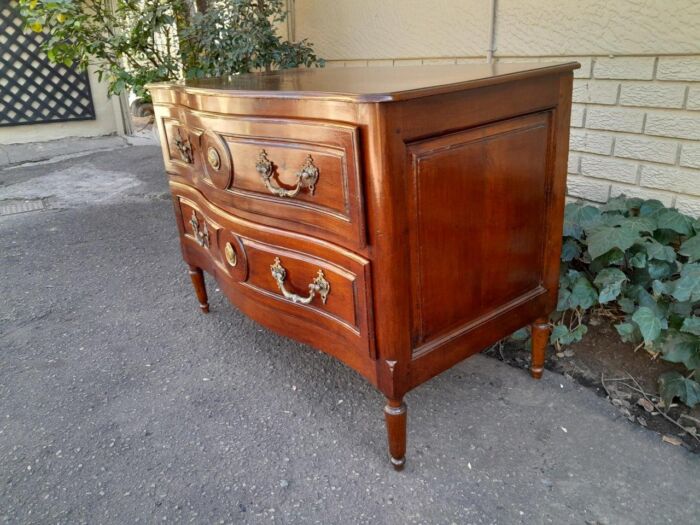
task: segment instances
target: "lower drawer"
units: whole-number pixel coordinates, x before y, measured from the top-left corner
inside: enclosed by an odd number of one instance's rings
[[[368,361],[374,358],[374,341],[371,322],[370,267],[369,261],[353,253],[329,243],[297,234],[259,225],[230,214],[207,201],[197,189],[171,181],[171,186],[180,233],[183,256],[188,263],[198,266],[213,275],[229,299],[246,314],[271,329],[332,354],[355,368],[368,367]]]

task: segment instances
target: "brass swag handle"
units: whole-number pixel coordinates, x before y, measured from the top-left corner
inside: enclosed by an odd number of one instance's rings
[[[326,280],[322,270],[319,269],[317,275],[312,282],[308,285],[309,291],[309,295],[305,297],[300,296],[285,289],[284,282],[286,275],[286,271],[282,266],[279,258],[275,257],[274,262],[271,266],[271,273],[277,284],[280,291],[284,297],[294,303],[309,304],[318,292],[324,305],[330,292],[330,283]]]
[[[319,170],[314,164],[311,155],[308,155],[300,170],[295,175],[297,181],[295,187],[288,190],[281,187],[274,182],[272,178],[274,171],[273,163],[269,159],[264,148],[259,154],[256,168],[269,192],[280,197],[295,197],[303,188],[307,188],[310,194],[314,195],[315,187],[319,177]]]

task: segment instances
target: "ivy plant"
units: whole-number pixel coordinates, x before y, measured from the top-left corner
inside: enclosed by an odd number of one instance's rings
[[[663,374],[659,379],[660,394],[667,408],[675,397],[690,407],[700,403],[700,221],[665,206],[658,200],[645,200],[619,196],[600,208],[582,203],[569,203],[565,209],[559,297],[550,342],[558,348],[581,340],[587,332],[586,320],[592,310],[605,310],[609,317],[616,319],[615,327],[623,341],[629,342],[667,361],[683,364],[688,371],[684,374],[674,371]]]

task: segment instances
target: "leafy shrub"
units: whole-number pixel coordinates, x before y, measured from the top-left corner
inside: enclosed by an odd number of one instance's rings
[[[621,196],[611,200],[601,208],[579,203],[568,204],[565,210],[559,298],[550,342],[557,347],[579,341],[586,334],[585,315],[595,308],[617,319],[616,329],[622,339],[668,361],[683,364],[688,370],[686,376],[675,371],[663,374],[659,379],[660,394],[667,408],[675,397],[691,407],[700,402],[700,262],[700,222],[669,208],[656,200],[645,200]]]
[[[291,42],[282,39],[275,28],[286,19],[287,13],[282,0],[161,0],[18,0],[21,14],[29,31],[47,32],[48,38],[42,47],[51,61],[84,69],[90,64],[94,67],[100,80],[107,79],[110,94],[118,94],[129,88],[138,96],[149,99],[144,86],[151,82],[226,75],[252,71],[257,69],[288,68],[300,66],[322,65],[307,41]]]

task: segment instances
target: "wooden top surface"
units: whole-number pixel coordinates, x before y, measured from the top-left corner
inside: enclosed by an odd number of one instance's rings
[[[361,102],[378,102],[402,100],[502,83],[532,77],[569,71],[581,67],[577,62],[559,63],[510,63],[424,66],[325,68],[292,69],[270,72],[245,74],[212,79],[196,79],[170,83],[155,83],[148,86],[151,90],[170,89],[192,93],[204,92],[237,97],[278,98],[302,99],[307,98],[334,99]]]

